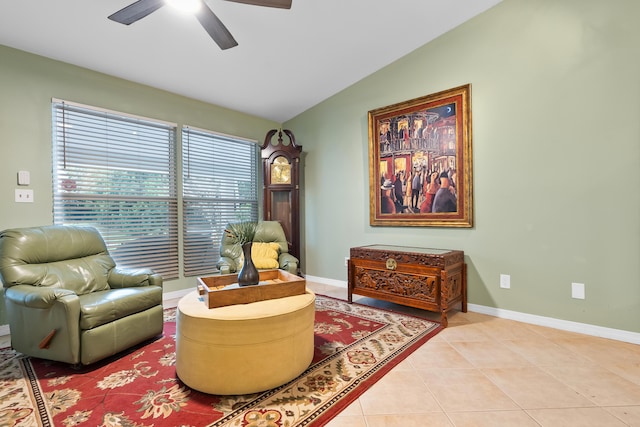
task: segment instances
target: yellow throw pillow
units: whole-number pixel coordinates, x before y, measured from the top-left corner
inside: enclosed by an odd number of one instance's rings
[[[252,260],[256,268],[261,269],[270,269],[279,267],[278,256],[278,252],[280,247],[278,243],[272,242],[254,242],[252,245]]]

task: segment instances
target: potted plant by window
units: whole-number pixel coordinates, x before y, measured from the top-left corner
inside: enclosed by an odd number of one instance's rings
[[[246,221],[229,225],[225,232],[232,243],[241,246],[244,258],[243,264],[238,273],[238,282],[239,286],[244,286],[257,285],[259,282],[259,273],[252,260],[251,253],[252,246],[258,224],[256,221]]]

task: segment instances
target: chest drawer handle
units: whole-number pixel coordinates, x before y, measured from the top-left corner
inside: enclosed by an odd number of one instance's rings
[[[396,270],[397,266],[397,263],[395,259],[391,258],[390,258],[386,260],[386,268],[389,270]]]

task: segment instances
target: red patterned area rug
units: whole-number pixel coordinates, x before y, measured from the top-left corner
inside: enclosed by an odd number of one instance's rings
[[[0,350],[0,426],[56,426],[153,427],[254,426],[322,426],[352,402],[393,367],[440,330],[440,325],[423,319],[317,295],[315,330],[315,352],[312,364],[300,377],[278,388],[256,394],[236,396],[218,396],[201,393],[185,386],[175,375],[175,309],[165,310],[165,325],[162,337],[103,362],[76,371],[66,364],[24,357],[7,348]]]

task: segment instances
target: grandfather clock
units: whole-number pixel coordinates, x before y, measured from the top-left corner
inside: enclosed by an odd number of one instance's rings
[[[289,130],[279,130],[273,129],[266,134],[264,142],[261,147],[262,151],[264,181],[264,219],[278,221],[282,224],[289,246],[289,252],[300,260],[300,224],[299,201],[299,165],[302,146],[296,145],[293,133]],[[288,137],[289,143],[285,144],[283,140],[283,133]],[[273,136],[278,133],[277,141],[273,141]]]

